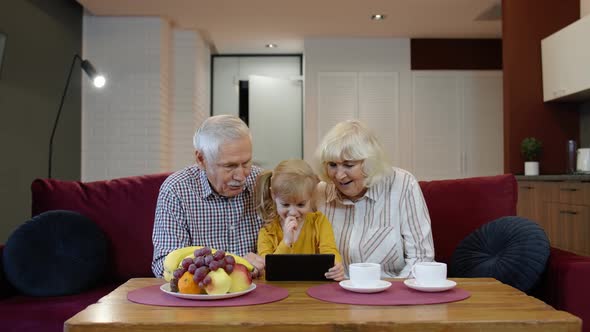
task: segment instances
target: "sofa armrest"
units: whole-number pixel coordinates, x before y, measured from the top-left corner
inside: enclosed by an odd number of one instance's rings
[[[590,282],[590,257],[577,255],[573,253],[555,248],[551,248],[551,252],[544,278],[540,287],[538,297],[555,308],[569,312],[581,318],[583,322],[583,332],[590,332]]]
[[[0,244],[0,299],[8,297],[16,293],[16,289],[10,284],[6,278],[4,271],[3,256],[3,251],[5,246],[4,244]]]

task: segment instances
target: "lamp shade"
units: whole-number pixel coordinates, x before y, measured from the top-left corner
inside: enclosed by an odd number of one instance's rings
[[[103,75],[98,74],[96,70],[89,60],[82,60],[81,65],[81,67],[86,73],[92,81],[95,86],[99,88],[101,88],[105,85],[106,81],[106,80]]]

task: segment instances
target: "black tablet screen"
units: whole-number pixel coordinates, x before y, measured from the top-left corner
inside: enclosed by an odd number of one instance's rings
[[[334,266],[334,254],[270,254],[265,257],[266,280],[273,281],[314,281],[327,280],[324,275],[330,268]]]

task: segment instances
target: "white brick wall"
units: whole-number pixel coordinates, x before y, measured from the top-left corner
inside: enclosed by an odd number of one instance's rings
[[[173,106],[174,111],[173,118],[172,147],[172,169],[177,170],[194,163],[194,148],[192,142],[192,138],[197,127],[209,113],[209,71],[210,53],[209,48],[197,32],[184,30],[174,30],[174,55]]]
[[[173,113],[173,101],[171,96],[172,90],[171,86],[175,76],[171,73],[172,67],[173,55],[172,42],[173,32],[169,24],[163,24],[161,29],[160,50],[160,85],[159,83],[160,97],[160,158],[147,169],[155,169],[159,171],[167,171],[171,170],[172,160],[171,162],[172,152],[172,132],[174,131],[172,119]]]
[[[195,126],[194,120],[195,106],[195,87],[196,77],[195,73],[196,63],[196,33],[193,31],[181,30],[175,30],[173,34],[174,56],[173,67],[174,79],[172,80],[173,94],[173,121],[172,144],[173,148],[172,155],[172,169],[180,169],[192,163],[191,154],[193,150],[190,138]]]
[[[209,48],[196,36],[192,48],[180,47],[176,50],[176,33],[171,29],[167,21],[158,18],[137,17],[96,17],[87,15],[84,18],[83,57],[89,59],[99,71],[105,71],[107,84],[101,91],[90,86],[88,80],[85,80],[82,93],[82,181],[102,180],[124,176],[141,175],[177,169],[180,164],[186,165],[186,161],[178,161],[175,156],[185,154],[187,144],[192,158],[192,133],[201,119],[209,113]],[[181,113],[186,111],[184,100],[191,99],[193,119],[183,122],[182,117],[189,118],[191,115]],[[175,61],[194,62],[190,68],[183,67]],[[187,69],[180,78],[175,68]],[[179,118],[174,118],[174,106],[179,108]],[[186,138],[188,129],[183,127],[176,128],[181,123],[187,127],[190,126],[190,135]],[[185,87],[186,77],[192,77],[192,83]],[[175,95],[174,86],[179,89],[179,95]],[[182,149],[180,149],[178,142],[182,141]],[[206,107],[206,115],[201,114]]]
[[[174,71],[173,90],[174,100],[173,104],[174,114],[172,139],[173,153],[172,162],[174,171],[195,163],[195,154],[193,144],[193,136],[197,127],[209,116],[210,66],[211,53],[209,47],[197,32],[184,30],[174,30]]]
[[[211,55],[210,48],[201,36],[198,36],[197,41],[197,54],[196,77],[197,77],[196,84],[196,104],[195,121],[196,123],[195,130],[211,113],[210,107],[211,103],[211,88],[210,86],[211,82],[210,78],[211,74]],[[191,143],[192,141],[192,134],[191,136]]]
[[[167,146],[160,130],[165,122],[167,97],[163,97],[167,92],[167,74],[161,72],[168,68],[162,68],[162,42],[167,29],[167,23],[157,18],[102,17],[84,16],[84,57],[90,60],[99,71],[104,71],[107,78],[107,85],[101,91],[91,87],[86,79],[83,89],[82,132],[82,179],[87,181],[158,172],[162,170],[161,154],[166,153],[161,150]]]

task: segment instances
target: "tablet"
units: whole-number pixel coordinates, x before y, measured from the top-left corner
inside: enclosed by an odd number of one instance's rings
[[[265,279],[271,281],[323,281],[327,280],[324,275],[334,264],[335,254],[268,254],[265,259]]]

